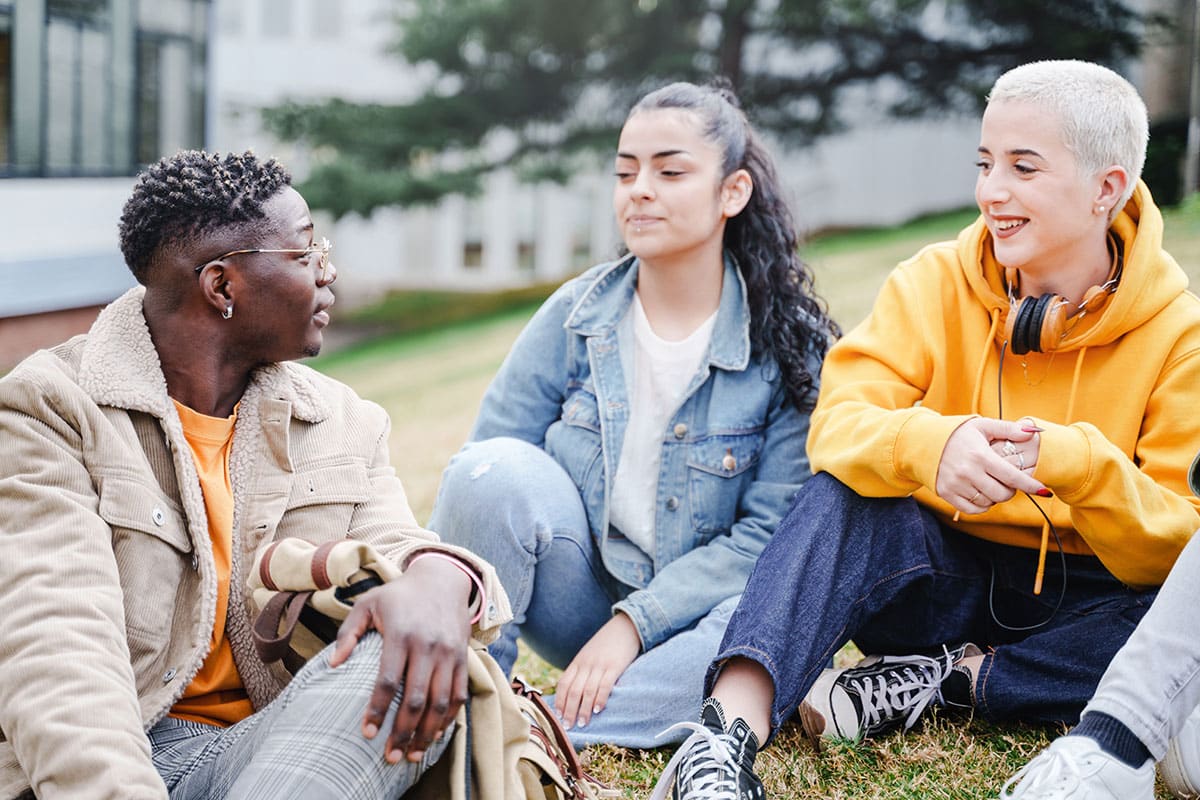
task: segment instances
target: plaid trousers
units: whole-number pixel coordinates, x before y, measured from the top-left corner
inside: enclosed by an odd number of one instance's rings
[[[372,631],[359,642],[350,658],[335,670],[328,667],[332,645],[313,658],[270,705],[229,728],[166,717],[148,732],[154,765],[166,783],[172,800],[214,800],[225,798],[311,800],[391,800],[402,797],[443,753],[453,734],[453,725],[430,747],[421,763],[388,764],[384,758],[384,746],[401,697],[397,694],[379,734],[371,741],[361,734],[362,718],[377,675],[382,638]]]

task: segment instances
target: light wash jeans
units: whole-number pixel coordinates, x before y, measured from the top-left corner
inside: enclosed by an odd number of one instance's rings
[[[393,800],[402,796],[444,751],[453,734],[453,726],[427,750],[422,763],[387,764],[382,752],[401,697],[395,698],[379,734],[370,741],[361,734],[363,715],[377,676],[382,639],[371,632],[359,642],[349,660],[333,670],[327,665],[332,645],[313,658],[273,702],[255,714],[228,728],[165,717],[149,731],[153,763],[165,782],[172,800],[203,800],[225,798],[308,800]]]
[[[443,478],[429,527],[449,542],[469,548],[493,564],[511,602],[514,617],[489,650],[508,675],[516,659],[518,636],[550,664],[563,669],[596,631],[612,617],[612,605],[635,588],[620,583],[605,570],[590,534],[584,507],[574,482],[554,459],[534,445],[513,438],[496,438],[468,444],[451,459]],[[739,596],[730,597],[694,625],[639,656],[618,680],[604,710],[583,727],[577,726],[568,732],[575,747],[606,743],[624,747],[651,748],[683,740],[685,733],[657,739],[657,734],[676,722],[696,719],[702,701],[703,678]]]
[[[1169,574],[1152,605],[1124,646],[1119,650],[1102,677],[1095,694],[1083,712],[1103,712],[1119,720],[1139,738],[1157,762],[1166,755],[1169,739],[1178,734],[1187,718],[1200,704],[1200,619],[1196,616],[1200,607],[1200,535],[1192,537]]]

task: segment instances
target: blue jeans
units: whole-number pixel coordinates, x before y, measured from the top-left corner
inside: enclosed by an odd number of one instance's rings
[[[493,564],[512,604],[513,619],[489,649],[507,675],[516,659],[518,635],[548,663],[563,669],[612,615],[612,605],[633,590],[606,572],[589,531],[585,510],[574,482],[554,459],[532,444],[512,438],[496,438],[468,444],[452,458],[444,474],[429,528],[439,533],[446,541],[467,547]],[[695,719],[701,701],[703,677],[738,599],[736,595],[724,601],[694,625],[637,657],[618,680],[603,711],[584,726],[568,731],[575,747],[604,743],[627,747],[650,748],[682,740],[685,734],[659,739],[657,734],[676,722]]]
[[[444,752],[453,734],[453,726],[427,750],[421,763],[387,764],[383,748],[401,697],[395,697],[378,735],[369,741],[361,733],[362,719],[378,673],[382,639],[372,631],[359,641],[349,659],[335,670],[327,666],[332,644],[310,660],[271,704],[229,728],[166,717],[148,732],[154,764],[167,786],[172,800],[204,800],[220,798],[276,798],[321,800],[335,797],[347,800],[393,800],[401,797]]]
[[[1058,600],[1063,580],[1062,561],[1051,548],[1042,595],[1032,594],[1037,551],[991,543],[947,528],[912,498],[863,498],[827,473],[817,474],[805,484],[760,558],[705,680],[709,693],[724,661],[737,655],[758,662],[770,673],[775,690],[771,721],[773,731],[793,713],[833,654],[851,639],[866,654],[940,653],[942,646],[973,642],[986,651],[973,696],[976,712],[988,720],[1075,722],[1115,652],[1122,646],[1154,599],[1155,591],[1138,592],[1119,583],[1094,557],[1066,555],[1066,589],[1060,606]]]

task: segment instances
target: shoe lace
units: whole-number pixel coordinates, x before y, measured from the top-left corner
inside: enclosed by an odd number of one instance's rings
[[[1078,784],[1081,779],[1081,772],[1075,758],[1063,752],[1052,748],[1044,751],[1024,766],[1003,785],[999,798],[1005,799],[1018,797],[1034,800],[1039,797],[1053,797],[1062,796],[1070,787]],[[1010,790],[1016,786],[1015,792]]]
[[[880,664],[885,667],[891,663],[896,666],[859,676],[847,675],[847,683],[858,693],[862,708],[863,722],[862,729],[865,733],[903,716],[904,731],[913,727],[927,707],[936,700],[942,702],[941,683],[953,666],[955,656],[944,648],[944,656],[935,658],[926,656],[882,657]]]
[[[733,754],[741,747],[734,737],[726,733],[716,733],[703,725],[693,722],[679,722],[658,734],[659,739],[678,729],[690,730],[693,734],[675,751],[653,791],[650,800],[665,800],[677,773],[681,772],[679,797],[689,800],[738,800],[738,785],[739,763]]]

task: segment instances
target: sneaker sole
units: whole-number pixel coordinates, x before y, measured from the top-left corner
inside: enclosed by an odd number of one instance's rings
[[[1164,783],[1173,796],[1182,800],[1190,798],[1200,798],[1200,789],[1194,786],[1186,773],[1182,756],[1177,747],[1176,741],[1172,739],[1169,744],[1167,753],[1158,766],[1159,773]]]
[[[822,732],[826,729],[826,721],[824,716],[806,700],[798,706],[798,713],[803,731],[805,735],[815,752],[820,753],[821,749]]]

